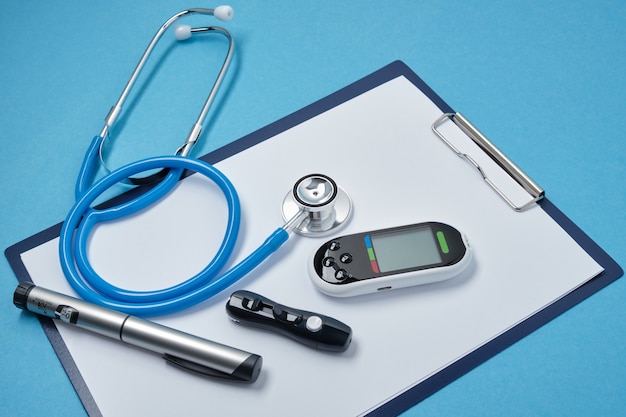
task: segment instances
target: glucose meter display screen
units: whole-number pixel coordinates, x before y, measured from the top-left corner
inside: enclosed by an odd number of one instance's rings
[[[435,239],[429,226],[412,229],[406,229],[398,231],[379,234],[372,234],[371,239],[373,248],[380,272],[386,272],[405,269],[410,269],[443,262]]]

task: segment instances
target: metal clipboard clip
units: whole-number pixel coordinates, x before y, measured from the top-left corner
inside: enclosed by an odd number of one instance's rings
[[[545,196],[544,190],[529,177],[495,146],[463,116],[459,113],[445,113],[432,124],[431,128],[436,135],[458,156],[470,163],[480,174],[486,183],[513,209],[518,212],[526,210]],[[469,155],[462,152],[449,141],[445,137],[437,128],[443,124],[446,120],[451,120],[490,157],[528,193],[533,199],[521,205],[517,205],[503,192],[499,189],[485,173],[478,163]]]

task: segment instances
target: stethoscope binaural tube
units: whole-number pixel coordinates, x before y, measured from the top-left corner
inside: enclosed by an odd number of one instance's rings
[[[195,14],[214,16],[220,20],[227,21],[231,20],[233,16],[233,10],[228,6],[220,6],[214,9],[195,8],[184,10],[170,17],[158,30],[145,50],[116,103],[111,109],[105,119],[105,123],[99,135],[95,136],[91,141],[80,168],[75,187],[75,197],[77,201],[89,190],[98,166],[102,166],[111,173],[104,159],[103,148],[109,131],[116,121],[129,94],[152,52],[158,42],[169,28],[182,17]],[[111,183],[129,183],[136,186],[158,184],[153,188],[120,205],[101,209],[97,212],[93,211],[90,218],[95,225],[96,221],[112,220],[133,214],[152,204],[170,191],[181,177],[182,170],[169,170],[164,167],[156,167],[157,173],[142,177],[129,176]],[[214,32],[223,35],[228,41],[228,49],[217,77],[204,103],[202,108],[185,141],[176,151],[176,155],[187,157],[200,136],[202,125],[221,85],[231,62],[234,48],[234,41],[232,35],[225,29],[218,27],[204,27],[194,28],[184,25],[175,28],[175,36],[178,41],[183,41],[196,33]]]
[[[196,14],[213,16],[222,21],[230,21],[234,15],[231,6],[219,6],[214,9],[196,8],[184,10],[170,17],[157,31],[144,52],[116,102],[111,108],[105,118],[105,122],[99,135],[93,138],[83,161],[76,183],[75,195],[77,199],[90,185],[98,165],[104,167],[107,172],[111,172],[105,160],[104,153],[104,146],[110,131],[115,124],[129,95],[152,52],[159,41],[167,30],[182,17]],[[196,120],[193,124],[185,141],[176,151],[176,155],[188,156],[199,138],[204,121],[223,81],[231,62],[234,49],[234,40],[230,32],[223,28],[214,26],[193,28],[186,25],[181,25],[174,30],[175,39],[182,42],[197,33],[217,33],[225,37],[228,41],[228,48],[219,72]],[[122,181],[134,185],[144,185],[148,183],[153,183],[163,178],[166,173],[160,172],[141,178],[131,177]]]

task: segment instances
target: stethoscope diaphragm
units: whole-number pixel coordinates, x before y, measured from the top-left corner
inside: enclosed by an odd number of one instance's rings
[[[352,211],[352,202],[348,194],[329,177],[322,174],[310,174],[299,179],[289,193],[285,196],[282,206],[282,215],[284,220],[288,222],[302,212],[306,213],[301,222],[294,226],[294,231],[299,234],[312,237],[328,235],[345,225],[349,219]]]

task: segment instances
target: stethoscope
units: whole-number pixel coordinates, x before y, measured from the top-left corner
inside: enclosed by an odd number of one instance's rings
[[[211,298],[237,281],[255,268],[286,242],[292,232],[308,236],[321,236],[329,234],[346,224],[352,213],[352,202],[347,193],[328,176],[321,174],[307,175],[299,179],[283,200],[282,208],[283,226],[277,229],[252,253],[226,272],[220,273],[234,251],[239,230],[241,214],[239,198],[233,185],[223,173],[206,162],[187,157],[199,138],[204,120],[226,73],[231,60],[234,44],[231,34],[221,27],[206,27],[192,28],[186,25],[176,26],[174,33],[177,40],[184,40],[197,33],[217,32],[228,39],[229,47],[221,69],[206,101],[186,140],[173,156],[152,157],[134,162],[112,171],[90,185],[94,173],[99,164],[106,166],[103,154],[103,144],[140,72],[158,41],[170,26],[181,17],[192,14],[211,15],[226,22],[232,18],[233,10],[228,6],[221,6],[214,9],[195,8],[182,11],[169,18],[157,32],[146,49],[117,102],[106,117],[103,129],[91,142],[78,175],[75,192],[76,200],[61,228],[59,250],[61,266],[68,281],[77,294],[85,300],[134,315],[148,316],[167,314],[179,311]],[[148,291],[133,291],[114,286],[99,276],[90,264],[87,254],[89,236],[98,223],[115,220],[141,211],[164,197],[178,182],[186,170],[205,176],[216,184],[224,195],[228,208],[227,227],[222,241],[214,257],[203,270],[183,282],[167,288]],[[91,207],[102,194],[119,183],[130,183],[137,186],[129,199],[106,207]],[[158,172],[141,178],[136,175],[154,171]]]

